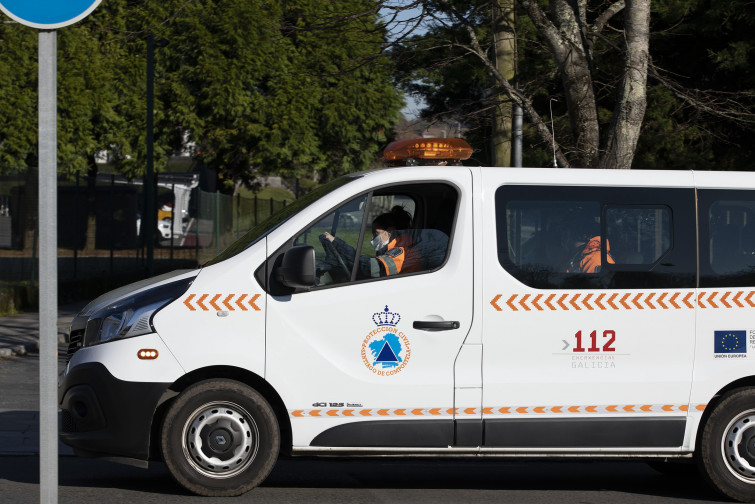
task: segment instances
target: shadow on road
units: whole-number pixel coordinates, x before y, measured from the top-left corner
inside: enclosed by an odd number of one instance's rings
[[[297,459],[281,459],[262,487],[269,489],[389,489],[539,491],[562,493],[607,492],[623,494],[629,503],[632,497],[655,500],[667,499],[699,501],[722,501],[699,477],[677,478],[661,475],[642,462],[610,461],[556,461],[484,459],[430,459],[405,458],[375,459],[359,458]],[[62,491],[67,487],[114,489],[166,495],[187,496],[186,492],[174,482],[162,464],[153,464],[147,470],[99,460],[74,457],[61,457],[59,465],[59,483]],[[19,483],[37,484],[39,480],[39,460],[37,456],[0,457],[0,488],[3,480]]]

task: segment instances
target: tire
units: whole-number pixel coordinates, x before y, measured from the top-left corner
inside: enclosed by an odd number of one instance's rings
[[[701,452],[700,462],[704,475],[715,488],[729,497],[742,502],[755,502],[755,389],[749,388],[736,391],[727,396],[717,405],[705,425],[702,435],[700,448]]]
[[[200,382],[183,391],[168,410],[161,430],[161,446],[164,460],[170,473],[181,486],[196,494],[206,496],[236,496],[244,493],[259,485],[268,475],[276,462],[280,446],[280,432],[276,417],[270,405],[259,393],[237,381],[218,379]]]

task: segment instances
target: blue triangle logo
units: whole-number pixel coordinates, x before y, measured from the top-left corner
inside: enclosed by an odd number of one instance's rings
[[[396,355],[393,350],[387,342],[385,342],[382,348],[375,361],[375,363],[382,363],[380,362],[389,363],[397,363],[398,359]]]

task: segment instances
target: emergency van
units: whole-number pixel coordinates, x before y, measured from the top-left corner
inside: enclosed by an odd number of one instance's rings
[[[71,326],[68,363],[60,381],[61,439],[82,456],[101,456],[143,465],[161,459],[181,486],[202,496],[238,495],[262,483],[279,455],[354,455],[626,457],[654,460],[659,467],[694,461],[716,489],[737,500],[755,502],[755,173],[672,171],[616,171],[439,166],[434,160],[467,157],[472,151],[453,140],[419,140],[387,149],[386,155],[422,159],[431,166],[401,166],[345,176],[320,187],[251,231],[201,269],[171,273],[123,287],[95,299],[77,315]],[[379,219],[398,210],[406,219],[386,225]]]

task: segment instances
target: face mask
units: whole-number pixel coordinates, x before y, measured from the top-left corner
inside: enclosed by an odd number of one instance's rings
[[[386,241],[382,241],[380,237],[380,234],[379,234],[373,238],[370,243],[376,251],[376,252],[379,251],[386,246],[387,246],[388,242],[386,239]]]

